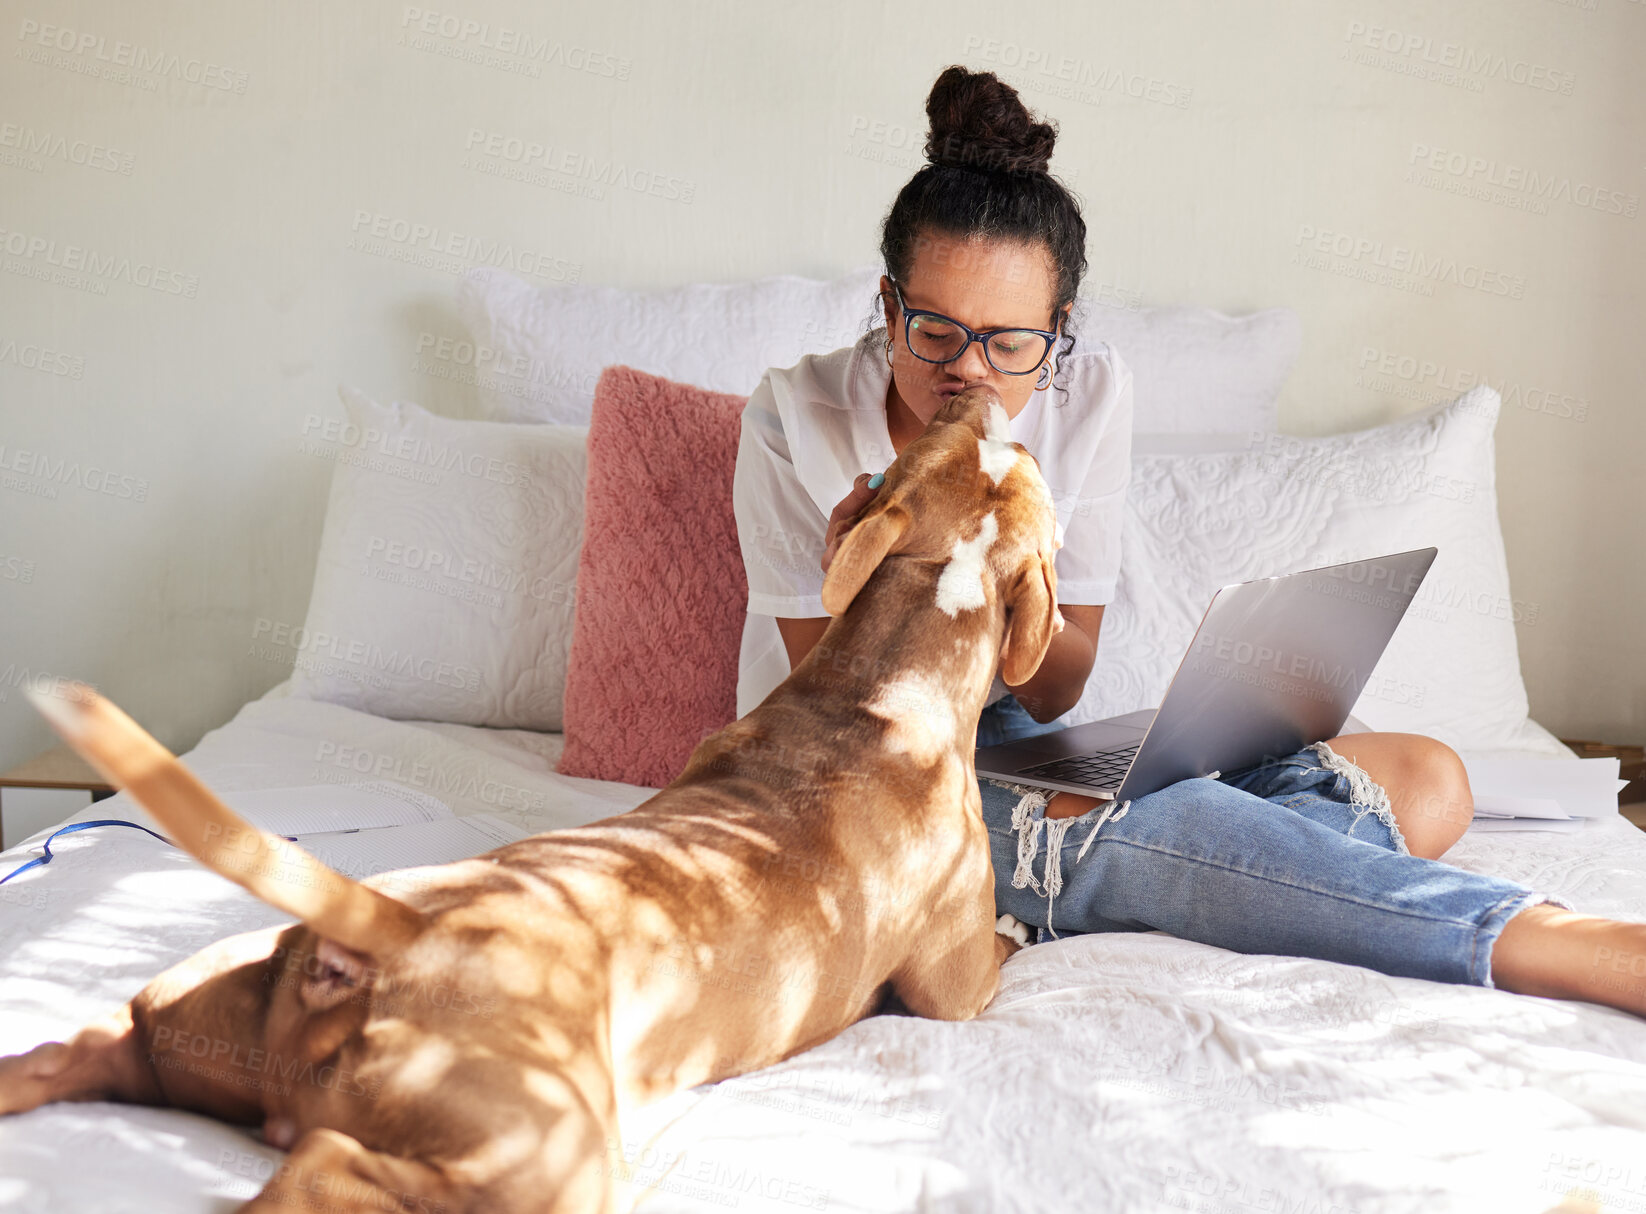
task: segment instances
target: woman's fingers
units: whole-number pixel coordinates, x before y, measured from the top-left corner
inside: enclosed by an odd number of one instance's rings
[[[871,477],[869,473],[861,473],[855,478],[853,489],[836,506],[831,514],[831,521],[850,521],[876,494],[879,488],[871,489],[867,487]]]
[[[822,570],[827,572],[841,537],[864,507],[876,496],[879,487],[870,488],[871,474],[861,473],[855,478],[853,489],[832,509],[825,535],[825,546],[821,560]]]

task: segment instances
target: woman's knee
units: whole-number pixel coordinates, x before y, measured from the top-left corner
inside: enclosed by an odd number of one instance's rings
[[[1364,733],[1333,738],[1328,744],[1334,752],[1356,764],[1388,794],[1391,809],[1412,855],[1436,860],[1462,836],[1472,820],[1474,805],[1466,769],[1458,753],[1441,741],[1424,735],[1401,733]]]

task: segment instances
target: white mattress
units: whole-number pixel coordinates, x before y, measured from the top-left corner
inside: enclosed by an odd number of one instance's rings
[[[1608,1208],[1646,1209],[1646,1022],[1603,1007],[1404,979],[1328,962],[1240,955],[1151,933],[1076,937],[1027,949],[1005,965],[1001,993],[981,1017],[964,1025],[876,1016],[790,1063],[665,1100],[623,1127],[640,1210],[1044,1211],[1075,1206],[1106,1211],[1485,1212],[1543,1214],[1577,1193]],[[67,1035],[209,941],[282,918],[174,850],[137,832],[109,828],[59,840],[59,862],[0,887],[0,1054]],[[461,813],[491,812],[537,831],[590,820],[637,805],[653,790],[555,775],[559,736],[384,720],[337,706],[287,699],[279,688],[203,739],[187,760],[217,790],[281,787],[373,776],[430,791]],[[222,1211],[254,1193],[280,1157],[248,1132],[175,1111],[79,1103],[0,1120],[0,1207],[32,1211]],[[1447,860],[1566,896],[1581,910],[1646,921],[1646,836],[1618,817],[1573,833],[1466,836]],[[121,795],[75,817],[138,817],[141,812]],[[30,853],[26,843],[0,859],[7,872]]]

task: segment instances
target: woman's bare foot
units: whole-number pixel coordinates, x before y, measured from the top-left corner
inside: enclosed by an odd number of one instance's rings
[[[1492,949],[1491,974],[1496,987],[1520,993],[1592,1002],[1612,1006],[1646,1018],[1646,925],[1576,913],[1547,903],[1524,909],[1508,921]]]

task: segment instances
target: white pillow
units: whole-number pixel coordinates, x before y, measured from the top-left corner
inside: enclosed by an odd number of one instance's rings
[[[1425,546],[1439,549],[1429,575],[1352,711],[1372,729],[1425,733],[1460,748],[1539,746],[1542,731],[1528,723],[1514,628],[1518,607],[1511,595],[1496,507],[1493,432],[1501,404],[1497,392],[1481,384],[1455,401],[1371,430],[1324,438],[1253,435],[1244,451],[1218,454],[1137,456],[1129,489],[1118,595],[1106,612],[1086,693],[1067,717],[1072,724],[1158,705],[1215,589],[1226,584]]]
[[[828,282],[787,275],[734,284],[694,284],[656,292],[589,286],[539,287],[503,270],[483,267],[470,270],[458,283],[458,305],[477,347],[479,397],[488,415],[500,420],[588,424],[597,379],[605,366],[620,364],[711,391],[750,394],[768,367],[790,367],[806,354],[827,352],[855,343],[876,305],[879,271],[868,267]]]
[[[450,420],[408,402],[383,406],[350,387],[341,387],[347,420],[316,419],[307,440],[336,462],[307,620],[301,631],[280,638],[272,625],[263,640],[296,649],[291,695],[336,703],[384,717],[549,731],[560,731],[584,507],[587,427]]]
[[[471,269],[458,283],[458,305],[476,347],[478,395],[488,416],[501,420],[587,424],[598,374],[615,363],[713,391],[749,394],[769,367],[791,367],[806,353],[826,353],[855,343],[876,315],[879,270],[869,266],[828,282],[788,276],[731,284],[698,284],[652,292],[585,286],[540,287],[498,268]],[[1300,352],[1302,326],[1290,309],[1270,309],[1237,318],[1206,308],[1170,307],[1131,309],[1087,301],[1077,306],[1075,332],[1084,340],[1110,342],[1134,371],[1135,437],[1160,434],[1214,436],[1217,450],[1240,444],[1252,432],[1276,429],[1278,394]]]
[[[1179,306],[1129,309],[1087,302],[1083,311],[1076,306],[1076,334],[1106,341],[1121,353],[1134,375],[1134,452],[1181,449],[1181,443],[1155,436],[1172,436],[1189,440],[1196,450],[1229,450],[1244,447],[1251,433],[1271,433],[1278,429],[1278,396],[1301,351],[1302,330],[1299,316],[1289,308],[1272,308],[1237,317],[1207,308]]]

